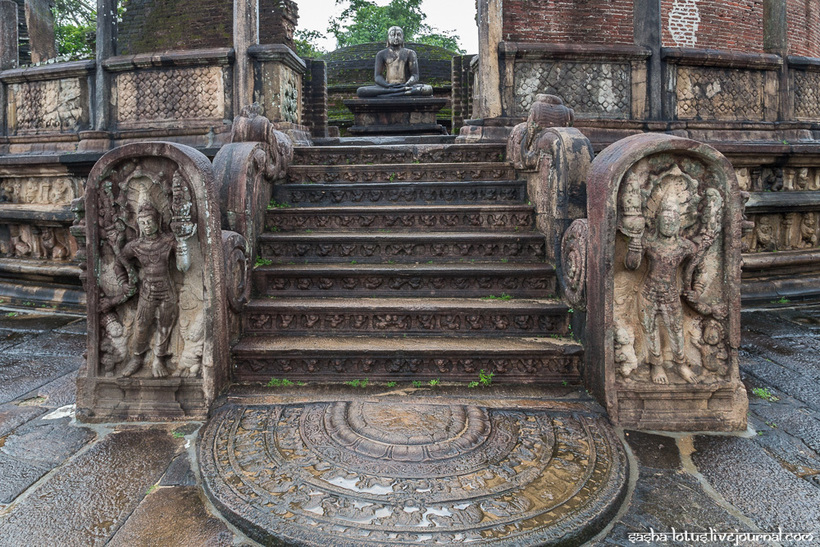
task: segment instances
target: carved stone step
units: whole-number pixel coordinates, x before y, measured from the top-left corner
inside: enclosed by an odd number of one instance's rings
[[[421,237],[416,233],[409,232],[397,233],[312,232],[308,233],[264,233],[258,239],[260,256],[276,263],[310,262],[315,263],[339,262],[362,263],[408,263],[433,261],[516,262],[545,260],[545,237],[539,233],[500,233],[486,232],[446,233],[430,232]]]
[[[271,300],[255,300],[249,303],[243,314],[243,333],[250,335],[282,335],[339,333],[362,334],[442,335],[453,336],[568,335],[567,307],[558,301],[549,299],[495,299],[397,298],[380,299],[366,298],[278,298]]]
[[[287,184],[274,186],[272,198],[285,207],[316,206],[439,204],[521,204],[526,202],[526,189],[524,181],[504,180],[498,181],[447,182],[408,182],[400,184],[389,183],[327,184]]]
[[[512,264],[429,264],[377,265],[366,264],[300,265],[276,265],[256,267],[253,273],[253,282],[256,293],[263,296],[292,296],[296,295],[313,296],[351,296],[365,294],[369,296],[399,296],[478,297],[509,295],[515,297],[530,297],[534,298],[551,297],[555,295],[556,283],[553,266],[544,263]]]
[[[497,338],[361,337],[256,336],[243,338],[233,349],[235,379],[239,382],[267,382],[273,377],[293,380],[330,382],[365,378],[382,381],[439,378],[443,381],[471,381],[477,379],[480,370],[494,373],[493,382],[546,383],[574,382],[580,379],[579,371],[583,350],[579,344],[566,338],[506,338],[501,344]]]
[[[327,146],[295,147],[293,165],[334,165],[418,163],[456,163],[501,162],[505,161],[506,149],[505,144],[458,144],[442,145],[395,145],[373,146]]]
[[[276,232],[288,232],[304,230],[368,230],[386,229],[392,231],[404,230],[421,231],[455,231],[467,229],[476,229],[498,231],[528,231],[534,226],[533,207],[526,205],[421,205],[417,206],[348,206],[331,208],[323,207],[303,207],[279,208],[267,211],[266,229]]]
[[[347,165],[293,165],[288,171],[288,181],[292,183],[349,183],[386,182],[397,183],[431,181],[465,181],[510,180],[516,177],[514,168],[508,164],[500,163],[479,162],[466,164],[451,163]]]

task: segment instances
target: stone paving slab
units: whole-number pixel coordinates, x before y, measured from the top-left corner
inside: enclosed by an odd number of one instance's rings
[[[0,404],[0,438],[3,438],[19,426],[45,413],[48,409],[38,406],[24,406],[13,404]]]
[[[24,340],[7,349],[4,353],[8,355],[62,355],[81,358],[86,349],[86,336],[81,334],[48,332]]]
[[[72,425],[67,418],[56,420],[41,419],[17,429],[14,433],[6,437],[0,451],[0,477],[4,477],[0,484],[0,503],[8,504],[41,477],[70,457],[94,438],[95,434],[87,428]]]
[[[49,408],[58,408],[76,403],[76,384],[78,371],[75,370],[48,383],[37,389],[37,397],[45,399],[39,405]]]
[[[22,354],[10,355],[3,353],[0,357],[0,402],[7,402],[12,401],[66,374],[77,370],[83,363],[82,357],[27,355]]]
[[[191,486],[185,487],[160,487],[145,498],[107,545],[114,547],[152,546],[161,547],[198,547],[203,546],[214,547],[233,546],[234,535],[222,521],[210,514],[204,506],[198,488]],[[174,518],[157,518],[163,515],[172,515]],[[151,534],[145,534],[149,529]]]
[[[6,541],[13,545],[103,545],[138,505],[147,492],[159,479],[182,444],[184,440],[175,438],[165,429],[129,429],[109,435],[58,469],[48,480],[0,515],[0,528]]]
[[[775,531],[780,527],[787,532],[820,532],[820,489],[798,478],[784,468],[763,449],[754,439],[725,436],[699,436],[695,438],[695,452],[692,457],[698,469],[725,500],[740,510],[765,531]]]

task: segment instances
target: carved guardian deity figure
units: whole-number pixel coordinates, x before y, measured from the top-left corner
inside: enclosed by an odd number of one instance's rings
[[[640,321],[646,335],[652,381],[659,384],[669,383],[664,368],[671,368],[671,363],[664,363],[661,342],[661,326],[665,327],[677,371],[687,382],[694,383],[697,379],[687,364],[684,351],[683,313],[680,288],[677,280],[678,270],[683,262],[694,255],[697,250],[695,244],[680,235],[681,219],[677,195],[668,195],[663,201],[658,215],[656,232],[639,241],[634,239],[630,243],[626,264],[628,269],[636,269],[640,266],[643,252],[647,262],[647,274],[640,293]]]
[[[151,203],[145,203],[140,207],[137,218],[140,232],[139,238],[127,243],[120,254],[119,259],[128,272],[128,294],[140,293],[134,326],[135,330],[130,358],[122,372],[122,376],[129,376],[137,372],[143,365],[144,355],[150,350],[154,351],[151,370],[154,377],[164,377],[169,375],[164,363],[169,353],[170,335],[177,318],[178,306],[169,270],[170,252],[176,248],[176,241],[173,234],[160,231],[159,213]],[[140,284],[138,292],[135,284],[137,274],[133,262],[139,263]],[[154,337],[153,343],[148,342],[153,331]]]
[[[396,25],[388,29],[387,48],[380,51],[376,56],[374,74],[375,86],[365,86],[357,89],[357,96],[361,98],[381,98],[405,96],[431,96],[433,91],[431,86],[419,83],[419,70],[417,56],[415,52],[404,47],[404,34],[402,29]]]

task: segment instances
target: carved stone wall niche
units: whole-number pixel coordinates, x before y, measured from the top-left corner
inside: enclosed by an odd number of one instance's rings
[[[738,372],[738,350],[740,339],[740,239],[742,208],[733,168],[714,148],[689,140],[654,133],[625,138],[603,151],[593,162],[588,183],[588,255],[587,272],[586,383],[606,405],[612,419],[623,426],[667,430],[733,430],[745,428],[747,400]]]
[[[790,212],[767,214],[750,215],[749,220],[754,223],[754,229],[744,237],[744,248],[753,253],[787,251],[818,248],[818,234],[820,234],[820,225],[818,221],[819,214],[814,211],[806,211],[802,212]]]
[[[85,375],[78,379],[78,416],[87,421],[176,419],[206,416],[209,404],[227,380],[227,343],[222,242],[212,168],[206,157],[190,147],[168,143],[142,143],[123,146],[100,158],[89,176],[85,198],[88,312],[88,362]]]
[[[254,69],[254,95],[253,100],[261,105],[265,116],[275,123],[280,122],[295,124],[301,124],[303,115],[303,99],[302,95],[303,79],[306,69],[305,63],[288,49],[280,45],[252,46],[248,53],[255,58]]]
[[[674,115],[678,120],[736,120],[765,121],[767,114],[767,75],[765,71],[747,70],[716,67],[676,66],[675,86],[676,100]]]
[[[798,120],[809,120],[814,121],[820,118],[820,72],[813,70],[812,71],[791,69],[789,72],[791,87],[793,94],[793,98],[794,118]]]

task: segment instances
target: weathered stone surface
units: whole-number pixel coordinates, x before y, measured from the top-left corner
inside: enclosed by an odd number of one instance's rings
[[[12,313],[0,314],[0,329],[27,332],[40,332],[64,326],[76,320],[74,317],[62,315],[33,313]]]
[[[76,334],[48,332],[32,338],[28,338],[4,351],[5,355],[24,355],[28,356],[41,355],[63,355],[73,357],[81,357],[86,349],[86,336]]]
[[[185,487],[196,486],[196,477],[191,467],[190,461],[187,452],[179,455],[173,460],[165,473],[159,483],[160,486],[178,486]]]
[[[624,434],[627,441],[638,459],[641,466],[646,468],[667,469],[677,470],[681,468],[680,454],[674,438],[663,436],[628,430]]]
[[[82,365],[82,357],[52,356],[47,355],[35,356],[21,355],[0,355],[0,402],[8,402],[28,393],[66,374],[76,370]]]
[[[263,542],[296,542],[300,544],[371,545],[380,543],[425,541],[452,543],[488,541],[504,545],[539,545],[552,542],[580,543],[592,536],[620,504],[627,476],[626,459],[619,442],[604,421],[583,415],[553,415],[546,411],[490,409],[473,406],[352,401],[288,406],[226,407],[209,422],[200,445],[200,459],[207,492],[219,509],[245,532]]]
[[[66,325],[57,329],[57,332],[62,332],[74,334],[80,334],[85,335],[87,332],[87,322],[85,318],[81,319],[76,319],[72,321]]]
[[[149,430],[128,430],[112,434],[97,443],[89,450],[62,467],[35,491],[0,518],[5,540],[13,544],[103,545],[137,506],[149,488],[159,479],[183,441],[172,437],[166,430],[153,429]],[[66,508],[59,512],[54,508]]]
[[[692,457],[698,469],[725,500],[732,504],[764,530],[775,531],[780,527],[785,531],[816,531],[820,515],[820,489],[796,477],[785,469],[751,439],[716,436],[699,436],[695,438],[695,452]]]
[[[66,418],[57,421],[39,420],[17,429],[14,433],[6,437],[0,451],[0,476],[4,477],[0,484],[0,503],[8,503],[46,473],[63,462],[96,436],[90,429],[72,426]]]
[[[0,438],[4,437],[10,433],[19,426],[45,413],[47,409],[37,406],[22,406],[14,404],[0,404]]]
[[[756,378],[766,385],[774,387],[814,409],[820,409],[820,395],[811,377],[798,373],[759,356],[744,356],[742,370],[747,374]]]
[[[745,524],[730,513],[704,491],[702,487],[694,477],[669,469],[644,469],[640,475],[627,512],[604,538],[593,545],[597,547],[616,545],[625,547],[636,544],[628,539],[631,533],[649,533],[651,528],[657,532],[671,533],[672,529],[691,532],[706,531],[712,528],[718,531],[746,530]],[[706,543],[696,544],[712,546],[726,545],[725,542]],[[684,542],[663,542],[669,545],[692,545]]]
[[[194,487],[161,487],[147,496],[107,545],[127,547],[135,545],[195,547],[206,545],[216,547],[227,547],[233,545],[234,535],[223,522],[209,513],[202,503],[198,489]]]
[[[59,408],[68,405],[73,405],[76,401],[76,382],[78,371],[73,371],[41,387],[37,391],[37,397],[42,397],[46,399],[41,405],[48,408]]]

